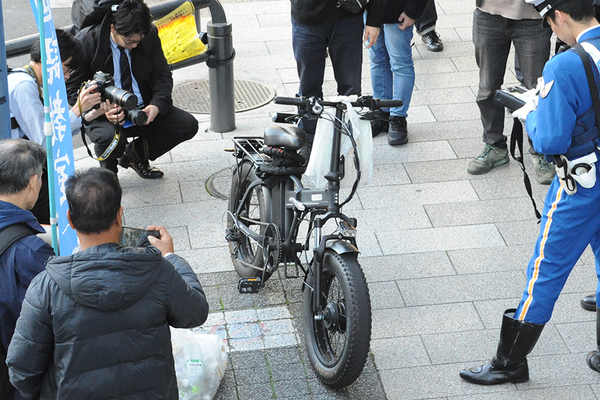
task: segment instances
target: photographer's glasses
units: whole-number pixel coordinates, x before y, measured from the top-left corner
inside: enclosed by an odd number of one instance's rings
[[[143,39],[141,36],[139,40],[131,40],[122,35],[121,34],[121,38],[126,46],[131,46],[139,44]]]
[[[75,70],[71,68],[63,63],[62,66],[63,70],[63,74],[66,78],[67,75],[71,75],[74,71]]]

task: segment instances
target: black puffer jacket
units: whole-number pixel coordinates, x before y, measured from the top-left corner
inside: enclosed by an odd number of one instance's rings
[[[428,0],[387,0],[385,4],[383,23],[398,23],[399,16],[404,12],[409,17],[414,20],[420,19],[427,6]]]
[[[178,399],[169,326],[184,328],[199,326],[207,319],[208,305],[198,279],[186,261],[173,254],[164,259],[156,248],[126,248],[110,243],[93,247],[73,255],[52,258],[46,265],[46,269],[33,280],[27,292],[7,358],[12,383],[28,398],[53,399],[126,399],[131,400]]]

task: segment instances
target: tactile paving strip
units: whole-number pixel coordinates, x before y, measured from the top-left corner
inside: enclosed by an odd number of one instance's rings
[[[191,81],[175,87],[172,94],[174,105],[182,109],[191,113],[206,114],[210,114],[210,93],[208,80],[201,80],[199,81]],[[234,94],[235,112],[241,112],[260,107],[270,102],[275,95],[275,90],[266,86],[259,82],[244,80],[234,80]]]

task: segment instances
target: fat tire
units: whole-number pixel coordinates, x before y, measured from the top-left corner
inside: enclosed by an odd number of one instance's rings
[[[328,353],[331,342],[328,330],[322,321],[315,321],[313,309],[313,293],[314,276],[309,274],[307,280],[308,286],[304,288],[303,301],[303,312],[305,323],[305,339],[308,356],[312,367],[318,379],[328,386],[335,388],[345,387],[353,383],[360,375],[366,362],[369,350],[371,333],[371,309],[368,288],[364,274],[358,262],[356,253],[339,254],[329,248],[325,252],[323,262],[323,296],[327,298],[327,303],[334,299],[331,292],[337,289],[331,285],[337,280],[342,293],[347,316],[346,321],[345,337],[340,351],[331,358],[332,353]]]
[[[236,271],[240,277],[263,277],[262,269],[264,265],[262,250],[255,242],[238,231],[239,237],[239,241],[230,241],[229,245],[232,262]],[[233,168],[232,184],[228,204],[228,209],[229,213],[227,221],[227,227],[229,231],[234,225],[232,216],[237,210],[246,190],[251,183],[257,179],[254,163],[246,159],[239,168],[237,166]],[[256,186],[248,197],[242,210],[247,212],[250,217],[254,217],[260,223],[258,230],[259,234],[263,234],[266,228],[266,224],[270,222],[270,211],[266,200],[270,195],[265,186]],[[250,264],[257,268],[253,268],[243,264],[242,262]],[[271,274],[265,273],[265,280],[269,278]]]

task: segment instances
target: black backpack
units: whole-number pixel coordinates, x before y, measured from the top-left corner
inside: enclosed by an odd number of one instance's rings
[[[22,223],[18,223],[6,227],[0,230],[0,256],[14,243],[23,237],[37,234],[27,225]],[[0,345],[0,399],[6,399],[10,398],[14,395],[15,389],[12,385],[9,380],[8,368],[6,364],[6,354],[2,345]]]
[[[75,33],[86,27],[101,23],[106,14],[111,11],[111,7],[122,2],[122,0],[73,0],[71,15],[73,23],[73,29],[72,33]]]

